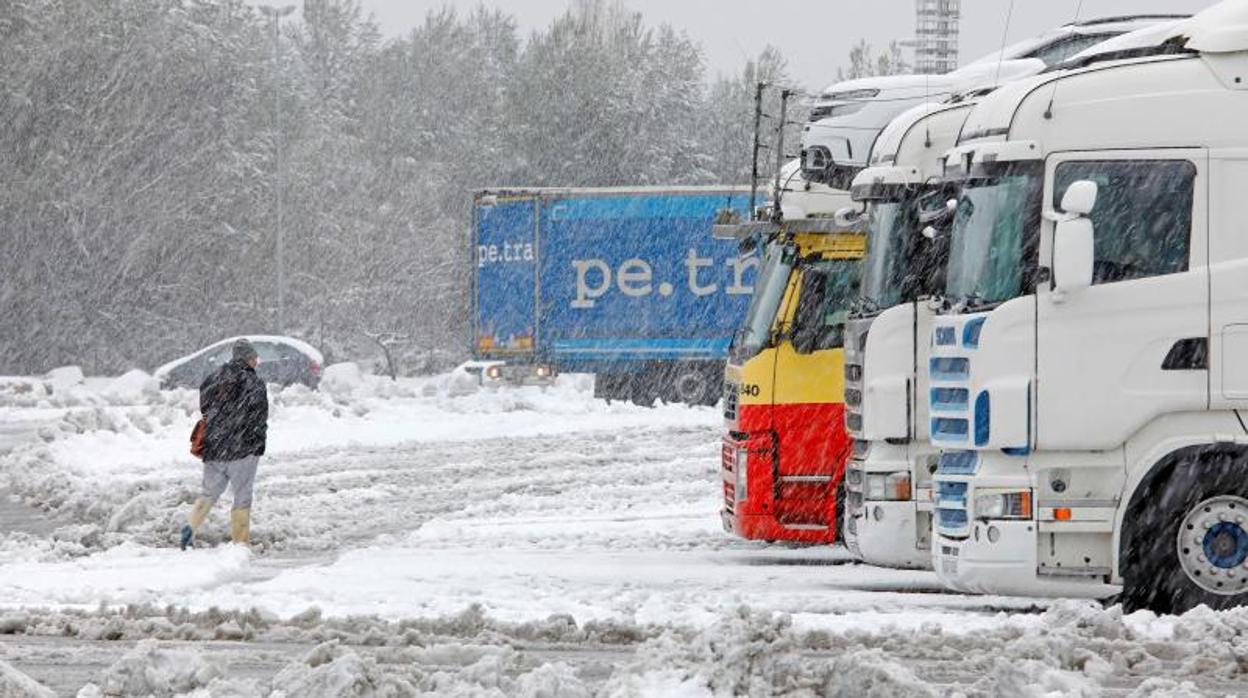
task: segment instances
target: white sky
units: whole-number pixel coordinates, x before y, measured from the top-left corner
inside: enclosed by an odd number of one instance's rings
[[[837,67],[846,64],[849,47],[859,38],[865,38],[879,50],[891,40],[911,38],[914,25],[913,0],[624,0],[626,6],[642,13],[648,24],[668,23],[686,32],[704,47],[710,72],[736,73],[748,58],[770,43],[782,49],[795,80],[808,89],[819,90],[834,80]],[[1194,12],[1213,4],[1215,0],[1016,0],[1007,38],[1013,42],[1074,19],[1078,5],[1080,18],[1139,13]],[[399,36],[421,23],[426,12],[447,5],[467,11],[479,4],[498,8],[516,17],[523,33],[545,26],[568,7],[568,0],[361,0],[362,8],[372,13],[387,36]],[[1008,0],[962,0],[961,55],[963,63],[1001,47]]]

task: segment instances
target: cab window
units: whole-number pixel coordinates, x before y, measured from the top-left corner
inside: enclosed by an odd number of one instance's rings
[[[1090,216],[1094,229],[1094,251],[1093,284],[1102,284],[1182,272],[1188,270],[1196,167],[1191,162],[1178,160],[1153,160],[1109,161],[1067,161],[1057,166],[1054,178],[1054,209],[1060,211],[1060,201],[1067,188],[1075,181],[1090,180],[1098,185],[1097,198]]]
[[[858,295],[860,276],[860,263],[855,260],[828,260],[812,264],[804,270],[793,323],[792,340],[795,348],[800,354],[843,347],[844,328],[850,306]]]

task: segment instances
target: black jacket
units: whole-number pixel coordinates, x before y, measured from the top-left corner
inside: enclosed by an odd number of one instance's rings
[[[206,421],[203,456],[205,462],[231,461],[254,455],[264,455],[266,446],[268,407],[267,388],[252,367],[242,360],[232,360],[205,379],[200,389],[200,410]]]

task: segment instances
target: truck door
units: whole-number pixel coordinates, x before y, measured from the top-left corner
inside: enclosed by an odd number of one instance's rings
[[[479,358],[505,358],[531,354],[534,349],[539,324],[537,298],[537,232],[538,199],[534,196],[499,197],[495,199],[478,198],[474,213],[473,267],[474,271],[473,305],[474,351]]]
[[[1046,450],[1104,450],[1116,448],[1151,419],[1166,412],[1204,409],[1208,403],[1207,341],[1209,334],[1209,277],[1207,263],[1207,153],[1203,149],[1150,151],[1115,151],[1054,154],[1047,163],[1045,201],[1047,250],[1041,257],[1052,263],[1053,218],[1070,183],[1091,179],[1099,189],[1091,214],[1094,242],[1092,286],[1077,291],[1040,293],[1037,306],[1036,446]]]
[[[773,399],[774,429],[778,441],[774,463],[776,519],[789,526],[829,526],[829,514],[835,512],[835,497],[850,450],[850,440],[844,424],[844,328],[851,301],[858,296],[859,258],[827,258],[817,253],[803,260],[794,276],[777,344]],[[848,237],[850,241],[861,243],[860,238]],[[854,251],[861,255],[861,245]]]
[[[1211,297],[1210,302],[1211,331],[1210,338],[1210,400],[1212,409],[1248,409],[1248,275],[1248,197],[1244,193],[1248,178],[1248,150],[1215,150],[1210,153],[1210,228],[1209,252]],[[1248,421],[1248,413],[1240,412],[1243,418]]]

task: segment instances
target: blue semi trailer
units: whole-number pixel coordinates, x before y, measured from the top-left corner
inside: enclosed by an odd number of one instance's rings
[[[745,218],[749,207],[749,188],[703,187],[645,187],[641,188],[519,189],[480,191],[475,198],[472,229],[472,349],[477,359],[506,361],[505,373],[519,379],[568,372],[595,373],[595,396],[650,405],[657,400],[715,405],[720,396],[724,360],[734,331],[741,325],[760,263],[755,256],[740,257],[737,242],[713,238],[712,227],[717,211],[732,209]]]

